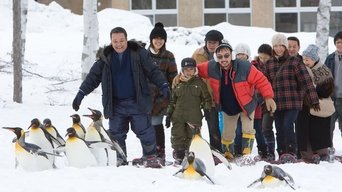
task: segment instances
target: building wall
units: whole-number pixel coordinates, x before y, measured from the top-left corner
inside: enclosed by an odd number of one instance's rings
[[[178,21],[179,26],[186,27],[195,27],[202,26],[203,24],[203,0],[178,0]]]
[[[273,26],[273,0],[252,0],[251,9],[252,9],[251,18],[251,24],[252,26],[261,27],[272,28]]]
[[[129,10],[129,0],[109,0],[107,1],[111,1],[111,6],[108,7],[110,7],[118,9]]]

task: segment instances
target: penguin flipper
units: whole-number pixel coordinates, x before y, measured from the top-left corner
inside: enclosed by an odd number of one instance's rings
[[[207,177],[209,181],[213,184],[215,184],[210,177],[206,174],[206,170],[205,165],[200,159],[195,158],[195,160],[194,164],[193,164],[196,171],[196,172],[202,176],[203,176]]]
[[[256,180],[246,187],[249,188],[260,182],[263,182],[261,181],[264,179],[260,178]]]
[[[183,173],[186,169],[182,168],[181,169],[177,171],[177,172],[172,175],[175,176],[179,173]]]
[[[214,148],[211,149],[213,155],[219,159],[230,171],[232,168],[232,167],[228,160],[225,158],[223,154],[216,149]]]
[[[116,150],[125,162],[126,160],[127,162],[127,159],[126,155],[121,147],[116,141],[112,140],[111,141],[112,145],[115,151]]]
[[[207,177],[208,180],[213,184],[215,184],[213,181],[207,174],[203,172],[202,174],[206,177]]]

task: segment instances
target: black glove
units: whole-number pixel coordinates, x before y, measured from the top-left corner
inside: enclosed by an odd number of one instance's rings
[[[162,94],[164,99],[166,100],[170,100],[171,94],[171,93],[170,89],[167,83],[164,83],[160,88],[160,90]]]
[[[73,101],[72,106],[75,111],[78,111],[79,109],[79,107],[84,97],[84,93],[80,91],[79,91]]]
[[[170,115],[167,115],[166,118],[165,122],[167,122],[165,124],[166,128],[169,128],[171,125]]]

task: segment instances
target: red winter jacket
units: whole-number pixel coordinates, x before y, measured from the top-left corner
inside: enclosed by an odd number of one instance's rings
[[[263,98],[273,98],[274,94],[270,83],[267,79],[262,72],[257,69],[247,61],[237,60],[232,60],[232,64],[233,70],[232,77],[233,87],[236,98],[245,114],[249,116],[255,109],[257,104],[256,98],[254,92],[255,92],[255,88],[259,91]],[[221,68],[219,64],[214,60],[210,60],[210,61],[199,64],[197,66],[199,72],[199,76],[209,80],[211,85],[213,89],[214,100],[216,104],[220,105],[220,80],[222,76]]]

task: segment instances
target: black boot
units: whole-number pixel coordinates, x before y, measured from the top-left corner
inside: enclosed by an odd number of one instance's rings
[[[177,165],[180,165],[182,162],[185,156],[185,154],[186,150],[184,149],[176,149],[174,150],[173,151],[173,157],[175,160],[175,162],[173,162]]]

